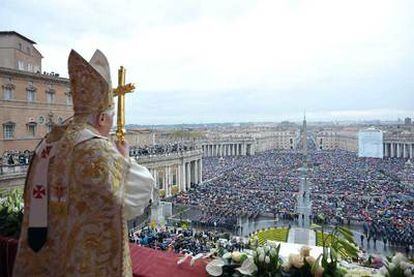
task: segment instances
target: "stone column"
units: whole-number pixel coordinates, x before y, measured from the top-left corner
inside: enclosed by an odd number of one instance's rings
[[[189,189],[191,188],[191,179],[190,164],[188,161],[186,164],[186,188]]]
[[[177,167],[177,183],[179,191],[179,192],[184,191],[183,187],[182,186],[183,182],[182,184],[182,166],[180,163]]]
[[[168,194],[168,174],[167,176],[168,172],[167,167],[164,167],[163,185],[163,188],[165,192],[166,197],[170,196]]]
[[[414,149],[414,144],[410,144],[410,159],[414,159],[413,154],[413,150],[414,152],[413,147]]]
[[[153,172],[153,176],[155,180],[156,188],[159,188],[158,177],[157,171],[154,167]]]
[[[202,159],[199,159],[198,162],[198,167],[199,173],[198,171],[199,179],[199,183],[202,183],[203,179],[202,178]]]
[[[401,144],[399,143],[397,143],[397,158],[401,157]]]
[[[405,142],[402,146],[403,153],[402,157],[405,158],[406,158],[406,145]]]
[[[390,143],[390,148],[391,152],[390,150],[391,154],[390,152],[390,157],[394,157],[394,144],[392,143]]]
[[[194,162],[194,183],[197,184],[199,183],[198,176],[198,164],[197,160],[195,161]]]

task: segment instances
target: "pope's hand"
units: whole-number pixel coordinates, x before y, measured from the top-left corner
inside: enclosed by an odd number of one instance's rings
[[[116,141],[115,143],[118,150],[124,157],[128,158],[129,156],[129,145],[126,141],[120,142],[122,141]]]

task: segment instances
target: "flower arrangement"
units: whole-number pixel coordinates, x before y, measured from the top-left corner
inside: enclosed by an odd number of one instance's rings
[[[5,190],[0,192],[0,222],[3,222],[0,226],[0,235],[5,236],[9,236],[17,238],[19,237],[20,230],[23,217],[23,191],[20,189],[14,189],[12,190]]]
[[[276,245],[271,243],[267,243],[264,247],[257,247],[255,251],[253,251],[253,261],[257,268],[257,272],[259,276],[277,276],[280,271],[281,265],[283,261],[279,256],[280,248],[280,244]]]
[[[301,249],[299,254],[290,254],[287,261],[282,265],[283,269],[286,274],[284,275],[293,276],[323,276],[324,268],[320,266],[320,260],[321,256],[317,259],[310,255],[311,248],[307,246],[303,246]]]
[[[409,262],[407,258],[403,254],[399,253],[397,253],[392,257],[387,257],[387,260],[384,266],[380,269],[380,273],[384,276],[391,277],[410,277],[414,276],[414,264]]]

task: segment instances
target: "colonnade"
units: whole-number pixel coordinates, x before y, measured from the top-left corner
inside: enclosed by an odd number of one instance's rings
[[[161,190],[165,197],[169,197],[177,193],[182,191],[186,191],[192,187],[192,185],[202,183],[202,158],[192,160],[183,160],[179,163],[170,164],[159,166],[154,165],[153,167],[147,166],[150,172],[154,178],[156,182],[156,187]]]
[[[239,143],[215,143],[211,144],[203,144],[202,147],[203,152],[203,156],[207,157],[216,156],[239,156],[252,155],[252,148],[251,144]]]
[[[414,143],[402,143],[397,142],[393,143],[383,143],[384,151],[384,157],[391,157],[402,158],[413,159],[414,157]]]

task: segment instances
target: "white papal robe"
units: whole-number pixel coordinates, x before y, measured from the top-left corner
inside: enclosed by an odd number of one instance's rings
[[[88,124],[71,123],[66,126],[54,129],[38,147],[31,163],[26,181],[24,197],[24,216],[13,275],[20,276],[132,276],[126,224],[126,220],[142,214],[150,199],[154,190],[154,179],[146,168],[139,165],[132,159],[123,157],[110,140],[102,136]],[[28,227],[41,227],[47,225],[46,243],[36,253],[28,244]],[[47,170],[42,169],[46,163]],[[46,203],[45,209],[41,203]]]

